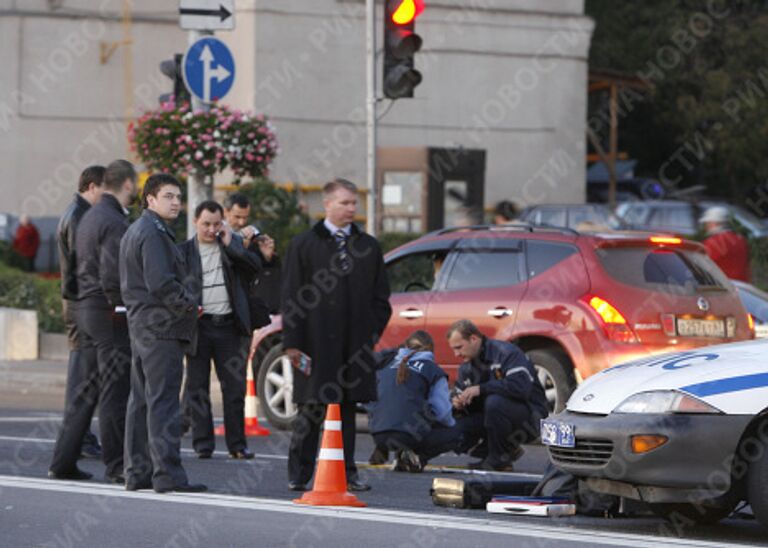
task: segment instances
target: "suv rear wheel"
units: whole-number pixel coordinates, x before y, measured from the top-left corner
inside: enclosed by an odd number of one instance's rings
[[[283,350],[282,344],[277,344],[268,351],[259,368],[257,383],[257,389],[260,405],[271,426],[283,430],[290,429],[297,412],[297,407],[293,402],[293,368]]]
[[[563,410],[570,395],[574,390],[576,386],[572,363],[562,351],[549,349],[528,350],[527,355],[536,369],[540,383],[544,389],[550,413],[557,413]]]

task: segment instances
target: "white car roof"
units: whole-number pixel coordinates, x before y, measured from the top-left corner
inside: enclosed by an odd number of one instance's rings
[[[725,344],[646,358],[618,365],[600,372],[587,379],[573,394],[567,403],[567,410],[576,412],[608,414],[628,397],[636,393],[657,390],[679,390],[694,396],[714,406],[728,414],[756,414],[768,407],[768,339]]]

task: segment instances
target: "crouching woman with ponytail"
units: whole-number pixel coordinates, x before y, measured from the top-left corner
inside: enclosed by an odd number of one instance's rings
[[[434,361],[434,343],[429,334],[420,330],[410,335],[391,361],[377,372],[377,389],[378,401],[369,406],[370,418],[370,430],[378,447],[386,448],[396,453],[395,470],[414,472],[420,472],[429,460],[445,452],[453,450],[459,445],[461,434],[455,427],[450,399],[447,375]]]

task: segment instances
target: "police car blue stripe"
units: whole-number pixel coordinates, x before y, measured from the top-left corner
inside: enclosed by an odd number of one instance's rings
[[[703,397],[764,387],[768,386],[768,373],[756,374],[722,379],[681,387],[682,390],[698,397]]]

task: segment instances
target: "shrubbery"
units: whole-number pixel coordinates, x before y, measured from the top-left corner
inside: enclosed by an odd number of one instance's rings
[[[36,310],[38,314],[38,323],[40,330],[48,332],[64,332],[64,325],[62,315],[60,281],[56,279],[45,279],[34,274],[30,274],[4,264],[0,262],[0,306],[19,309]]]

